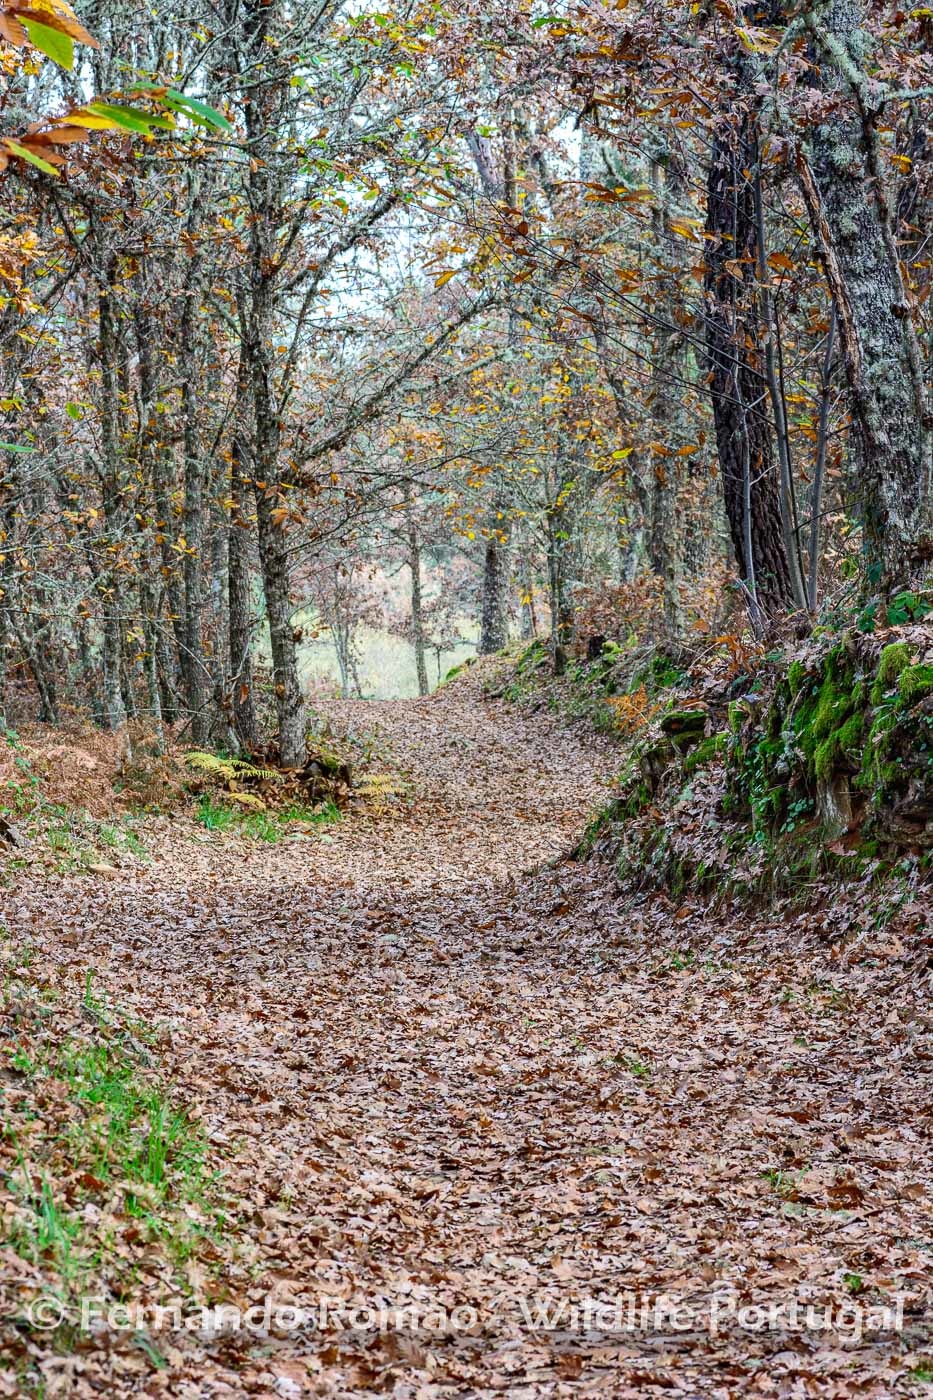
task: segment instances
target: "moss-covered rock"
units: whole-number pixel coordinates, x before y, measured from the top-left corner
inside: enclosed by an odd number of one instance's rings
[[[681,752],[685,751],[700,742],[705,736],[710,714],[706,708],[674,708],[662,717],[659,725],[660,729]]]
[[[726,731],[703,738],[684,758],[683,768],[685,776],[689,777],[699,769],[706,766],[726,752],[729,737]]]
[[[864,717],[860,712],[850,713],[847,719],[818,744],[813,755],[813,766],[816,779],[826,779],[830,777],[835,767],[842,761],[858,763],[860,755],[860,743],[864,728]]]
[[[933,665],[927,664],[919,664],[914,666],[909,666],[902,669],[898,677],[898,692],[905,705],[912,706],[929,695],[933,694]]]
[[[787,681],[792,695],[796,696],[805,682],[807,673],[804,664],[799,660],[793,660],[788,668]]]
[[[755,829],[771,833],[782,828],[789,810],[804,801],[811,801],[821,822],[823,836],[831,839],[854,827],[923,846],[933,843],[930,785],[931,740],[928,698],[933,692],[933,666],[917,660],[906,641],[895,641],[879,649],[871,639],[848,633],[807,664],[792,662],[784,676],[773,677],[767,699],[757,698],[732,712],[728,788],[730,811],[749,814]]]
[[[893,687],[902,672],[910,666],[910,655],[908,645],[903,642],[896,642],[883,647],[879,658],[876,677],[871,692],[872,703],[876,705],[881,703],[886,692]]]
[[[815,881],[881,878],[911,862],[918,868],[933,858],[933,650],[914,624],[885,645],[872,634],[823,632],[791,661],[772,653],[754,668],[714,684],[693,672],[629,749],[617,796],[588,831],[584,846],[612,855],[623,884],[632,889],[664,888],[676,896],[679,889],[729,898],[804,891]]]

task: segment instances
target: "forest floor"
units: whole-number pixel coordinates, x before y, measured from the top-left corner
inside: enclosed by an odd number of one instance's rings
[[[133,1330],[99,1319],[91,1330],[24,1334],[46,1395],[247,1396],[890,1396],[928,1393],[933,1374],[928,1316],[933,1258],[929,980],[914,950],[885,928],[837,945],[820,910],[785,918],[621,901],[604,868],[563,861],[618,761],[607,742],[485,698],[469,677],[422,701],[337,705],[334,722],[369,733],[410,785],[408,799],[269,846],[156,819],[150,864],[38,881],[26,870],[2,891],[3,918],[63,986],[93,977],[94,994],[152,1030],[161,1066],[205,1131],[229,1216],[212,1256],[188,1261],[189,1301],[227,1300],[268,1323],[218,1332]],[[140,1249],[138,1223],[117,1217],[111,1247],[135,1253],[140,1298],[158,1292],[159,1256]],[[0,1250],[1,1277],[24,1265]]]

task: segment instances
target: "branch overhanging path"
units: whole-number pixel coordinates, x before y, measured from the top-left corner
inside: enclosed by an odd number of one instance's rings
[[[844,1007],[815,1019],[807,1001],[825,956],[795,930],[793,967],[777,954],[788,932],[712,920],[706,962],[677,959],[700,915],[671,906],[625,908],[603,870],[561,861],[605,791],[615,756],[597,740],[483,695],[471,677],[423,701],[335,704],[335,719],[377,739],[411,784],[411,802],[388,814],[350,817],[329,834],[270,847],[169,831],[151,869],[103,881],[65,876],[50,892],[24,881],[3,892],[9,924],[28,930],[65,979],[93,966],[99,986],[148,1026],[167,1026],[158,1043],[166,1068],[203,1121],[236,1208],[224,1234],[217,1282],[194,1276],[191,1289],[254,1307],[269,1295],[315,1314],[322,1296],[353,1306],[476,1311],[474,1328],[424,1333],[301,1329],[270,1338],[239,1330],[205,1340],[189,1333],[151,1339],[167,1365],[151,1371],[130,1335],[85,1337],[68,1364],[68,1394],[517,1396],[788,1393],[804,1374],[825,1394],[884,1393],[901,1337],[887,1333],[838,1346],[803,1332],[696,1327],[602,1331],[574,1320],[574,1301],[668,1296],[701,1314],[717,1285],[776,1302],[828,1287],[845,1262],[886,1250],[892,1270],[907,1267],[923,1228],[914,1085],[894,1068],[903,1052],[887,967],[836,969],[835,986],[851,984],[859,1022],[873,1034],[854,1039]],[[555,1328],[531,1324],[542,1306],[559,1318]]]

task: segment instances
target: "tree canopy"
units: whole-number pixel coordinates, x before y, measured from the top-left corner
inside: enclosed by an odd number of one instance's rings
[[[27,695],[45,720],[77,704],[111,727],[138,716],[253,749],[270,702],[282,761],[299,764],[304,750],[306,646],[322,628],[332,637],[344,686],[353,687],[356,629],[377,615],[412,643],[423,689],[434,613],[446,595],[451,638],[475,624],[480,651],[547,628],[555,667],[588,639],[637,622],[675,640],[696,629],[764,632],[787,616],[816,619],[828,610],[922,613],[930,559],[930,14],[870,3],[663,6],[646,0],[581,8],[322,5],[312,12],[248,0],[145,15],[103,5],[86,22],[60,1],[4,6],[3,311],[2,645],[7,696]],[[384,603],[401,574],[411,582],[407,602]]]

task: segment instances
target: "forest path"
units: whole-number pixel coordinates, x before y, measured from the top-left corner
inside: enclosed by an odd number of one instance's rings
[[[270,1338],[243,1331],[204,1342],[190,1336],[153,1339],[169,1362],[159,1371],[125,1339],[82,1349],[71,1371],[77,1392],[195,1397],[332,1395],[465,1396],[832,1394],[895,1394],[897,1339],[887,1336],[854,1347],[808,1334],[736,1329],[727,1317],[717,1337],[703,1321],[714,1283],[726,1278],[777,1301],[812,1283],[818,1297],[838,1294],[841,1269],[870,1274],[872,1232],[908,1241],[921,1227],[902,1215],[923,1207],[893,1186],[914,1169],[898,1144],[905,1108],[895,1095],[870,1110],[877,1134],[866,1144],[851,1080],[863,1097],[881,1089],[881,1071],[829,1014],[805,1043],[770,965],[677,965],[683,932],[669,914],[646,939],[642,914],[620,908],[602,871],[565,864],[522,875],[560,855],[580,833],[614,759],[605,746],[493,701],[467,683],[423,701],[339,706],[337,721],[378,734],[412,784],[412,803],[379,816],[354,816],[320,836],[268,846],[178,829],[149,870],[107,880],[63,879],[49,901],[20,888],[18,914],[77,978],[89,965],[119,1006],[163,1030],[159,1057],[204,1123],[239,1209],[223,1286],[240,1306],[292,1303],[309,1310],[302,1327]],[[574,1317],[573,1301],[621,1296],[651,1305],[666,1294],[701,1318],[687,1333],[656,1317],[641,1328]],[[379,1328],[373,1308],[406,1308],[436,1332]],[[785,1182],[813,1177],[795,1214],[774,1165],[786,1166]],[[315,1330],[322,1295],[366,1315],[327,1314],[326,1337]],[[877,1171],[855,1164],[859,1143],[887,1159]],[[540,1307],[563,1309],[556,1329],[532,1325]],[[211,1296],[213,1284],[196,1271],[192,1291]],[[842,1157],[831,1146],[832,1133],[851,1133]],[[857,1206],[873,1190],[871,1225]]]

